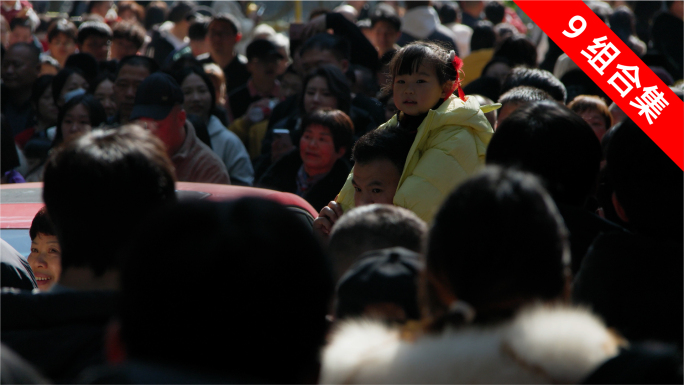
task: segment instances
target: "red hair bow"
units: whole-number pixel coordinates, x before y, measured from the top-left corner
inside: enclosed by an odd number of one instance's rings
[[[449,93],[445,99],[449,97],[457,88],[458,90],[459,98],[465,102],[465,95],[461,87],[460,88],[461,79],[459,79],[458,73],[461,69],[463,65],[463,61],[456,55],[454,50],[452,50],[449,57],[448,61],[452,64],[456,72],[457,76],[455,81]]]

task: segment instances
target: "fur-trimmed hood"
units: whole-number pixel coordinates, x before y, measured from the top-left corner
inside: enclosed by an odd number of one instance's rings
[[[488,327],[469,326],[448,330],[438,335],[426,335],[414,341],[403,340],[398,329],[389,328],[378,322],[359,320],[343,323],[333,335],[330,343],[324,351],[321,383],[579,383],[602,363],[616,355],[624,341],[605,327],[601,321],[586,310],[561,306],[535,305],[520,312],[510,322]]]

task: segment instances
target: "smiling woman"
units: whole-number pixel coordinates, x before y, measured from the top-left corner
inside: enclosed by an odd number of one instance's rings
[[[299,143],[299,151],[293,150],[271,166],[257,182],[257,186],[274,189],[280,191],[295,193],[308,201],[318,211],[333,199],[345,181],[350,169],[348,163],[344,161],[344,156],[348,154],[351,146],[354,127],[352,122],[348,115],[341,111],[327,108],[322,108],[314,111],[302,120],[303,133]]]
[[[31,246],[28,261],[35,276],[39,291],[48,291],[57,283],[61,274],[61,249],[51,222],[48,217],[44,206],[36,215],[33,220],[29,232],[31,240]]]

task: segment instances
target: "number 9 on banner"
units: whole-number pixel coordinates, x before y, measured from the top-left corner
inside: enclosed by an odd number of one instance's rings
[[[570,38],[574,38],[578,36],[585,30],[586,26],[586,22],[584,18],[578,15],[571,18],[569,22],[569,28],[574,32],[562,31],[564,35]],[[578,20],[581,24],[580,28],[575,28],[574,24],[577,22]]]

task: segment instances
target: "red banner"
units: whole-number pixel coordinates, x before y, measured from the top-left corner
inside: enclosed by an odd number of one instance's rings
[[[684,169],[684,103],[654,74],[652,70],[617,37],[604,22],[600,19],[581,1],[523,1],[517,0],[516,4],[614,101],[680,168]]]

